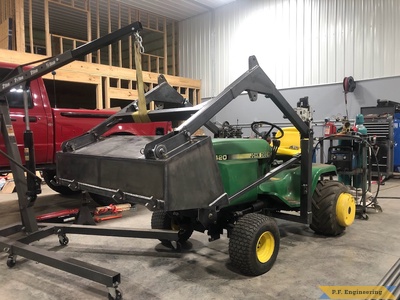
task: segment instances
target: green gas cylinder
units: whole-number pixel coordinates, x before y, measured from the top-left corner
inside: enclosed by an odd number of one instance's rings
[[[367,129],[364,125],[364,118],[363,114],[357,114],[356,117],[356,124],[357,132],[362,135],[367,135]]]

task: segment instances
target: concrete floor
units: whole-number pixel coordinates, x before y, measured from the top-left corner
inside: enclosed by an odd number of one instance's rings
[[[70,243],[64,247],[59,245],[57,236],[50,236],[32,245],[120,272],[122,279],[120,286],[124,299],[319,299],[322,294],[319,285],[376,285],[400,256],[400,198],[400,179],[390,179],[381,189],[380,196],[390,198],[378,199],[383,210],[381,214],[370,209],[368,221],[358,219],[341,237],[324,237],[316,235],[305,225],[278,220],[281,236],[281,247],[276,263],[268,273],[258,277],[246,277],[236,272],[230,265],[228,253],[228,239],[225,237],[210,243],[206,234],[194,233],[183,251],[179,253],[163,247],[158,240],[69,235]],[[6,265],[7,254],[3,252],[0,256],[0,299],[30,300],[35,299],[107,299],[107,289],[102,285],[18,256],[16,267],[9,269]],[[35,211],[39,214],[67,208],[79,207],[80,197],[63,197],[55,194],[45,186],[35,205]],[[125,212],[123,218],[104,222],[97,225],[107,227],[150,228],[151,213],[141,205],[137,210]],[[0,226],[6,226],[20,220],[16,196],[16,192],[10,195],[0,194]]]

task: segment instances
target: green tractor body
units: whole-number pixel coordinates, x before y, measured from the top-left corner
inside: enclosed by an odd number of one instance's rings
[[[225,139],[213,139],[213,145],[225,192],[230,196],[234,195],[234,194],[255,181],[271,169],[267,163],[272,154],[272,150],[269,144],[264,139],[243,139],[227,138]],[[235,205],[246,202],[253,202],[257,200],[258,196],[258,188],[254,188],[234,201],[229,205]]]
[[[221,176],[225,192],[231,197],[232,196],[267,173],[271,168],[272,147],[264,139],[244,139],[229,138],[225,139],[213,139],[213,145]],[[268,181],[264,182],[233,201],[228,205],[233,206],[256,201],[261,198],[264,201],[269,201],[276,207],[297,210],[300,206],[300,165],[295,167],[285,170],[277,174]],[[333,175],[337,172],[335,166],[324,164],[313,164],[312,169],[312,186],[311,190],[314,191],[321,176],[329,174]]]

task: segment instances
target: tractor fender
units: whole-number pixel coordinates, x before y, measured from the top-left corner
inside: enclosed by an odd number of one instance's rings
[[[326,164],[313,164],[312,167],[312,180],[311,193],[314,193],[316,187],[319,180],[320,180],[321,176],[333,176],[337,175],[337,170],[335,166],[334,165]]]
[[[294,187],[300,187],[301,170],[300,166],[291,169],[284,170],[269,180],[260,184],[258,187],[258,195],[268,195],[281,200],[290,207],[299,207],[300,189]],[[313,194],[319,181],[322,176],[335,176],[337,173],[336,167],[334,165],[322,164],[312,164],[311,184],[311,188],[310,193]]]

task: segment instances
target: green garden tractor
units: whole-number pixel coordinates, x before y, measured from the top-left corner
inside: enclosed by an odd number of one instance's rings
[[[258,185],[237,197],[218,210],[216,220],[204,226],[198,219],[197,211],[171,211],[157,210],[153,212],[151,224],[153,229],[169,229],[180,230],[180,242],[182,243],[189,239],[194,230],[203,231],[207,230],[212,240],[218,238],[226,228],[229,239],[229,253],[231,261],[242,273],[249,275],[259,275],[268,271],[274,263],[278,254],[280,241],[279,230],[273,216],[284,217],[280,212],[286,211],[299,212],[301,205],[301,191],[300,186],[301,166],[295,165],[277,173]],[[273,154],[273,149],[265,139],[258,139],[218,138],[212,140],[213,147],[225,191],[229,197],[233,197],[243,189],[270,172]],[[334,175],[336,171],[335,166],[322,164],[313,164],[311,185],[312,197],[312,220],[309,227],[317,233],[330,236],[340,235],[354,221],[356,208],[354,198],[348,193],[348,189],[341,182],[330,180],[321,180],[322,176]]]
[[[135,103],[129,105],[83,136],[64,143],[61,151],[57,156],[57,183],[78,190],[82,190],[112,198],[115,202],[141,204],[153,211],[151,225],[153,229],[170,229],[178,231],[178,245],[187,241],[194,231],[207,232],[211,241],[218,239],[225,230],[229,238],[229,254],[231,262],[242,273],[253,276],[265,273],[273,266],[278,254],[280,242],[279,230],[274,218],[280,218],[309,225],[318,234],[333,236],[340,235],[354,221],[356,210],[355,201],[344,184],[328,179],[337,174],[334,165],[312,164],[313,144],[313,131],[309,123],[303,120],[284,98],[258,64],[253,55],[249,60],[249,69],[216,97],[198,106],[171,108],[147,112],[151,121],[183,121],[174,131],[163,136],[150,137],[136,136],[113,136],[103,139],[102,134],[111,127],[121,122],[133,122],[132,114],[138,109]],[[193,134],[204,125],[218,137],[218,128],[210,121],[217,113],[243,92],[247,92],[251,101],[256,101],[260,94],[277,106],[298,131],[300,153],[289,157],[278,165],[275,160],[279,145],[279,139],[284,137],[284,131],[276,125],[265,121],[254,123],[252,127],[258,138],[247,139],[235,138],[212,138],[208,136],[197,136]],[[176,98],[176,103],[182,102],[181,96],[165,82],[161,82],[157,87],[146,94],[146,101],[158,101],[161,97]],[[260,134],[260,126],[269,128],[268,132]],[[171,241],[159,239],[166,245]],[[278,131],[274,138],[273,131]]]

